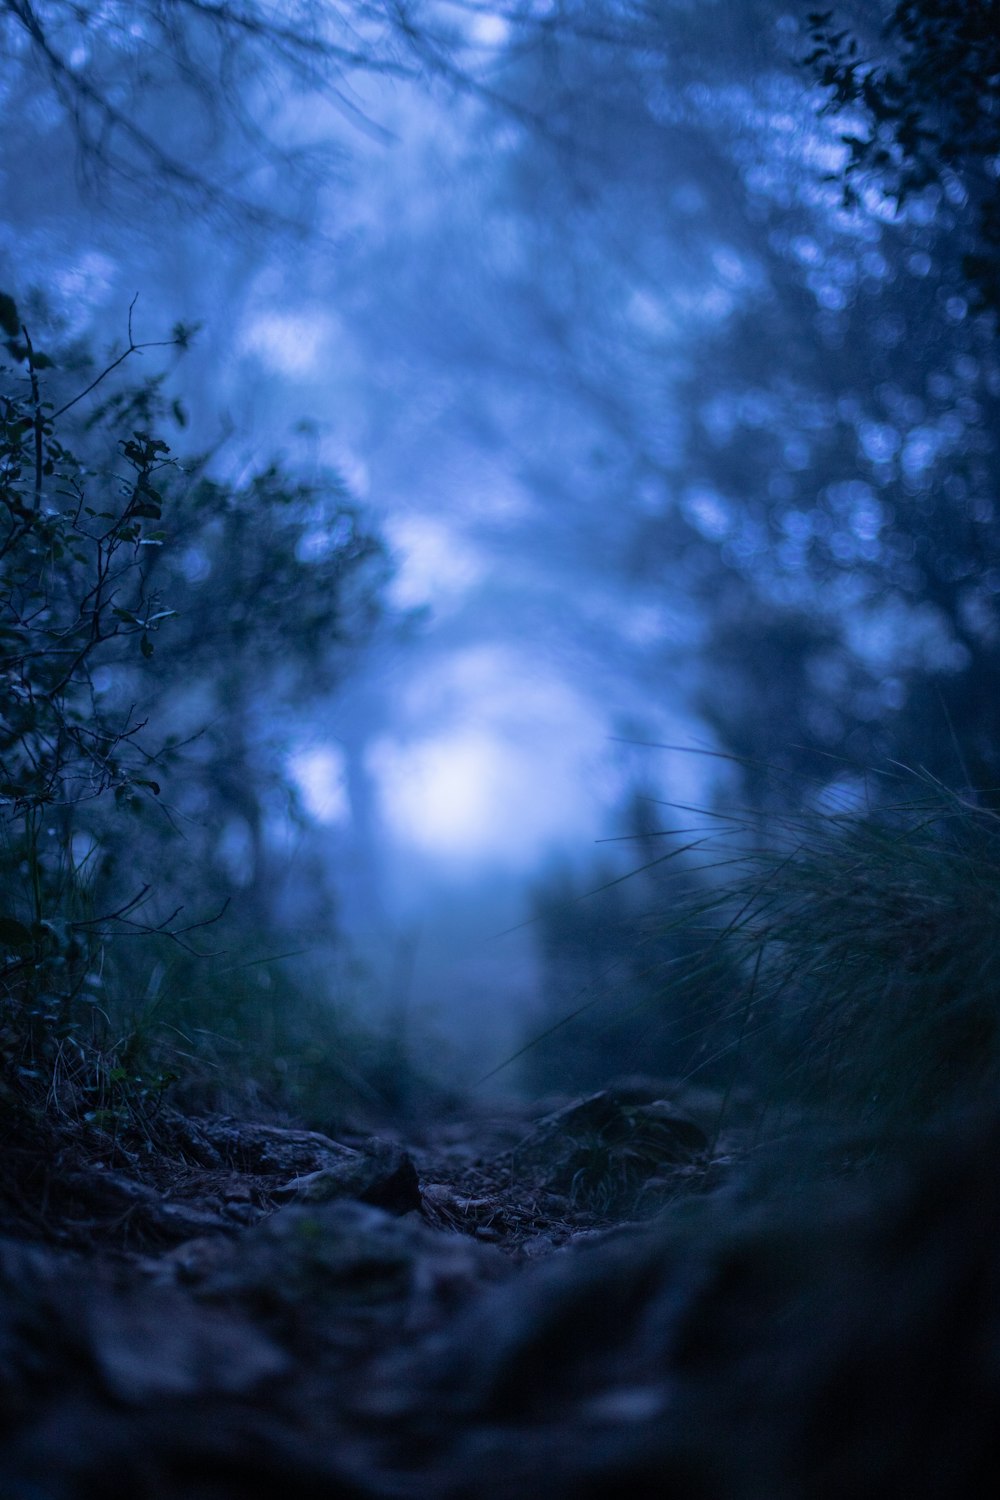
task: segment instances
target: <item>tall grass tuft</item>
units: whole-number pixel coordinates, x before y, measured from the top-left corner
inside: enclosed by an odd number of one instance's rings
[[[899,770],[878,777],[878,795],[832,811],[829,794],[816,798],[797,788],[808,810],[767,817],[684,808],[684,827],[643,835],[644,864],[624,883],[635,890],[633,905],[611,915],[606,929],[583,925],[607,885],[541,911],[543,941],[553,942],[553,910],[562,919],[569,956],[581,932],[607,962],[576,986],[553,988],[552,1022],[522,1048],[551,1086],[561,1075],[593,1089],[635,1069],[635,1056],[678,1080],[705,1086],[720,1099],[718,1130],[753,1114],[770,1135],[803,1126],[805,1139],[819,1127],[883,1142],[997,1098],[1000,1081],[1000,815],[970,794],[956,794],[924,773]],[[585,1046],[594,1065],[579,1079],[578,1055]]]
[[[727,867],[729,920],[720,941],[737,944],[746,980],[744,995],[732,1008],[729,1048],[737,1068],[745,1067],[775,1102],[807,1111],[848,1129],[894,1131],[996,1096],[1000,1068],[1000,816],[916,772],[896,788],[904,794],[872,811],[791,817],[772,830],[768,849],[751,848]]]

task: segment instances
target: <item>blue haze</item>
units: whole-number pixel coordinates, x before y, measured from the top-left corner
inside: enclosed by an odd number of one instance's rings
[[[517,27],[482,24],[480,35],[496,50],[489,78],[516,110],[446,86],[370,77],[356,85],[369,125],[291,95],[278,134],[308,130],[336,143],[339,164],[305,206],[302,231],[227,225],[176,205],[158,185],[96,199],[78,184],[68,126],[46,116],[30,170],[5,150],[0,285],[45,288],[70,332],[120,340],[133,293],[140,337],[160,337],[178,317],[203,327],[173,379],[193,413],[184,444],[218,446],[213,468],[227,476],[280,451],[305,476],[332,467],[371,511],[397,559],[388,599],[398,613],[341,688],[278,726],[338,903],[342,934],[370,966],[363,1000],[375,1014],[396,1015],[403,986],[413,1017],[457,1077],[499,1061],[543,1010],[530,926],[530,886],[552,868],[590,869],[600,840],[629,833],[626,807],[634,790],[681,803],[708,803],[728,789],[724,765],[698,753],[720,745],[704,710],[707,558],[726,547],[732,570],[772,569],[765,526],[690,460],[689,430],[722,453],[734,432],[779,432],[770,501],[798,505],[825,410],[810,410],[792,369],[774,386],[775,350],[758,350],[759,369],[706,372],[699,354],[749,307],[768,305],[782,277],[798,299],[805,345],[836,347],[838,318],[868,284],[893,275],[883,252],[890,214],[873,198],[866,214],[845,214],[827,174],[844,160],[838,121],[818,118],[813,86],[798,64],[803,37],[800,7],[722,1],[674,9],[660,49],[566,40],[520,49]],[[884,657],[885,704],[899,691],[893,659],[911,616],[869,609],[846,575],[838,584],[858,653]],[[890,463],[907,440],[914,474],[941,438],[929,424],[915,437],[858,414],[861,463]],[[883,521],[876,490],[859,470],[842,544],[873,552]],[[813,600],[792,523],[768,586],[777,605]],[[925,618],[920,647],[929,657],[952,650],[940,620]],[[621,870],[635,857],[628,842],[599,848]],[[283,901],[295,906],[296,859],[290,848]],[[239,883],[240,830],[224,829]]]

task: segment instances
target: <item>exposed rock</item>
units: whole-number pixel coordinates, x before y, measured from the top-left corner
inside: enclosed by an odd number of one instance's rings
[[[421,1199],[416,1169],[410,1155],[393,1142],[373,1138],[363,1150],[338,1145],[335,1151],[322,1150],[330,1159],[327,1164],[313,1171],[294,1178],[273,1191],[272,1196],[279,1201],[322,1203],[338,1198],[350,1198],[400,1214],[419,1208]]]
[[[569,1104],[543,1119],[513,1152],[512,1179],[529,1175],[549,1190],[566,1195],[574,1205],[584,1205],[608,1214],[624,1214],[660,1206],[664,1194],[676,1189],[678,1176],[703,1163],[709,1142],[703,1130],[666,1100],[638,1101],[628,1091],[605,1090]],[[658,1192],[649,1194],[652,1183]]]

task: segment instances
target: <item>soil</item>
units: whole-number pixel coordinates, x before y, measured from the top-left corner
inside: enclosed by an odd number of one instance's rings
[[[231,1499],[238,1497],[533,1497],[669,1496],[673,1500],[976,1496],[996,1493],[1000,1439],[1000,1114],[983,1113],[897,1156],[880,1174],[831,1172],[807,1190],[797,1165],[781,1181],[759,1165],[748,1125],[719,1130],[720,1100],[651,1080],[628,1082],[583,1099],[465,1114],[401,1132],[320,1134],[288,1123],[168,1113],[140,1130],[8,1129],[0,1165],[0,1494],[2,1500]]]

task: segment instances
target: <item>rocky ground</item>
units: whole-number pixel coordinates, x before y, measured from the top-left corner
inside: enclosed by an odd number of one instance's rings
[[[767,1162],[749,1124],[718,1131],[719,1100],[646,1080],[578,1100],[454,1118],[396,1137],[328,1136],[279,1124],[165,1114],[152,1132],[51,1132],[43,1141],[9,1131],[0,1165],[0,1498],[8,1500],[105,1500],[109,1496],[220,1500],[252,1495],[347,1497],[671,1497],[675,1500],[994,1495],[1000,1467],[1000,1116],[980,1115],[900,1151],[875,1172],[828,1151],[828,1171],[805,1173],[793,1149]]]

